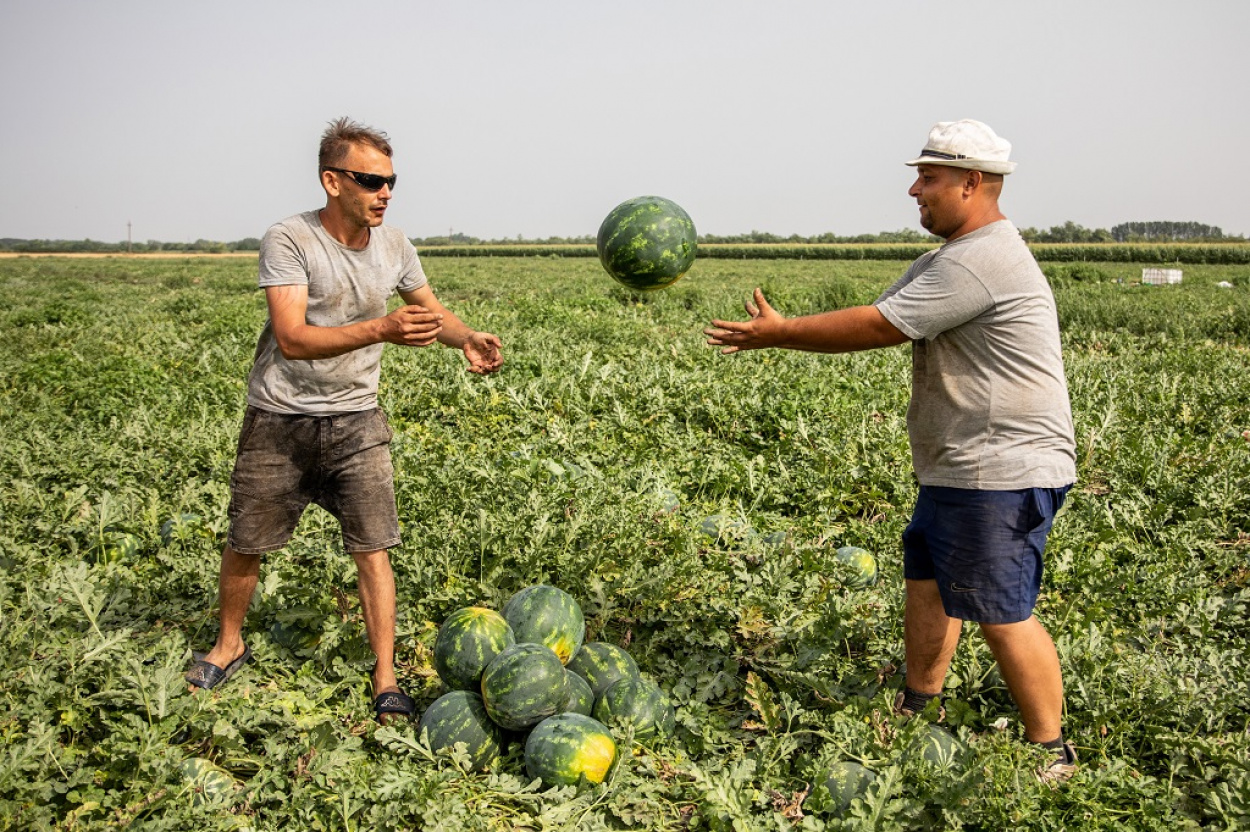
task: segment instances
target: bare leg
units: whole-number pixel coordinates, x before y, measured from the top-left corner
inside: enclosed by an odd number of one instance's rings
[[[914,692],[926,694],[941,694],[944,680],[959,640],[962,626],[961,620],[948,617],[943,609],[936,580],[906,580],[905,629],[906,684]]]
[[[394,669],[394,647],[396,620],[396,592],[393,572],[386,549],[373,552],[352,554],[359,572],[358,583],[363,615],[370,646],[377,659],[372,678],[374,695],[399,689]]]
[[[1049,742],[1061,736],[1063,700],[1063,688],[1060,664],[1053,642],[1046,630],[1034,616],[1025,621],[1011,624],[982,624],[981,628],[1006,684],[1020,711],[1026,738],[1033,742]]]
[[[203,659],[220,668],[224,668],[243,654],[242,626],[258,581],[260,556],[236,553],[228,544],[223,549],[219,574],[219,632],[215,645]],[[192,685],[192,691],[200,689]]]

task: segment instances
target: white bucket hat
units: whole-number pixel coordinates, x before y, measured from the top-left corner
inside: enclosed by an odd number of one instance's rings
[[[1000,137],[987,125],[978,121],[965,119],[951,122],[940,122],[934,125],[929,134],[927,142],[919,157],[904,164],[912,166],[925,164],[948,166],[1005,175],[1014,172],[1017,163],[1008,161],[1011,148],[1011,143]]]

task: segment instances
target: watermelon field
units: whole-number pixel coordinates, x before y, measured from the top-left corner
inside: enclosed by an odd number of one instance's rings
[[[265,310],[250,258],[0,258],[0,829],[337,830],[1177,830],[1250,829],[1250,266],[1235,263],[1186,265],[1181,285],[1140,286],[1141,263],[1044,263],[1058,301],[1077,436],[1079,481],[1053,531],[1038,615],[1055,638],[1067,683],[1066,731],[1082,758],[1076,778],[1054,789],[1031,776],[1043,756],[1020,741],[1018,719],[983,641],[969,628],[947,680],[947,726],[958,740],[927,754],[928,721],[895,719],[889,706],[902,679],[901,535],[915,496],[904,421],[909,391],[909,347],[837,357],[768,351],[721,357],[700,334],[711,317],[734,317],[757,284],[784,315],[870,301],[906,267],[901,260],[704,259],[673,287],[639,296],[614,284],[591,257],[431,257],[425,262],[437,294],[468,323],[502,337],[506,366],[493,377],[472,376],[455,350],[386,348],[380,394],[390,417],[404,546],[392,551],[399,596],[398,676],[422,710],[444,694],[432,657],[440,623],[465,606],[499,609],[521,588],[546,583],[570,593],[585,615],[585,640],[623,647],[676,706],[672,736],[641,738],[617,728],[618,756],[600,785],[549,787],[527,776],[518,736],[486,771],[463,771],[470,749],[434,752],[413,724],[377,726],[369,709],[371,664],[351,563],[328,514],[310,509],[288,548],[266,557],[245,635],[255,659],[218,691],[190,696],[182,677],[192,654],[215,639],[216,574],[246,375]],[[829,787],[829,774],[850,761],[875,775],[849,796]],[[874,554],[879,575],[871,584],[836,554],[849,545]],[[739,534],[705,534],[710,516]]]

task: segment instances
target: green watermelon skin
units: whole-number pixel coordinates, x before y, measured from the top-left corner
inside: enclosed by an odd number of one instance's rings
[[[715,514],[705,518],[699,523],[698,532],[711,545],[724,549],[740,549],[745,547],[756,539],[757,534],[754,530],[746,521],[721,514]]]
[[[543,644],[555,652],[563,664],[567,664],[584,642],[585,624],[583,612],[574,598],[566,592],[554,586],[539,584],[525,588],[514,594],[504,606],[503,617],[512,628],[517,643]]]
[[[588,683],[580,676],[566,668],[566,679],[568,687],[568,694],[559,712],[563,713],[572,712],[591,717],[595,701],[595,697]]]
[[[566,701],[568,693],[568,685],[563,664],[551,649],[540,644],[519,643],[506,648],[491,661],[482,676],[481,691],[486,710],[492,720],[505,729],[519,731],[526,729],[557,713]]]
[[[843,546],[836,551],[836,556],[838,560],[848,564],[855,570],[856,574],[850,585],[856,588],[864,588],[875,584],[878,575],[876,560],[870,552],[862,548],[854,546]]]
[[[650,679],[626,677],[611,684],[596,701],[592,714],[594,718],[608,725],[633,725],[635,736],[641,738],[657,736],[662,737],[671,735],[675,728],[675,710],[670,698]]]
[[[932,723],[926,723],[923,731],[916,739],[914,749],[919,755],[923,759],[934,765],[944,768],[951,766],[962,756],[967,747],[951,732]]]
[[[623,202],[611,211],[599,228],[596,244],[601,263],[610,276],[626,287],[638,291],[651,291],[669,286],[682,277],[693,264],[697,251],[697,234],[693,222],[687,213],[672,201],[658,196],[642,196]]]
[[[464,743],[470,759],[470,769],[475,770],[485,769],[500,756],[503,745],[503,731],[489,717],[482,698],[474,692],[463,690],[453,690],[440,697],[426,709],[420,720],[417,733],[425,732],[431,749],[436,751],[452,747],[457,743]]]
[[[139,538],[132,534],[116,531],[111,531],[106,533],[100,544],[97,555],[97,561],[101,563],[133,562],[139,553],[141,546]]]
[[[444,620],[436,638],[433,654],[434,666],[440,678],[449,690],[478,690],[483,672],[496,655],[518,641],[507,621],[496,611],[483,607],[467,607],[455,611]]]
[[[201,806],[210,802],[224,800],[233,795],[238,783],[231,774],[204,758],[195,757],[184,760],[180,767],[182,775],[191,788],[191,806]]]
[[[613,683],[623,678],[639,678],[639,670],[635,661],[624,649],[611,644],[600,642],[585,643],[569,663],[568,668],[588,683],[596,700]]]
[[[602,783],[616,759],[617,751],[615,743],[608,728],[590,717],[574,713],[563,713],[540,722],[527,737],[524,753],[527,774],[532,779],[541,779],[547,786],[576,785],[584,780],[592,784]]]
[[[829,809],[835,814],[842,815],[855,799],[863,796],[867,789],[877,778],[876,774],[862,765],[852,761],[844,761],[833,764],[824,783],[830,795]]]

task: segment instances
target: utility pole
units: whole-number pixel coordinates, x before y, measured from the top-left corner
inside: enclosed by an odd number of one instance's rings
[[[131,232],[132,226],[131,221],[128,220],[127,225],[127,253],[128,255],[132,253],[132,237]]]

